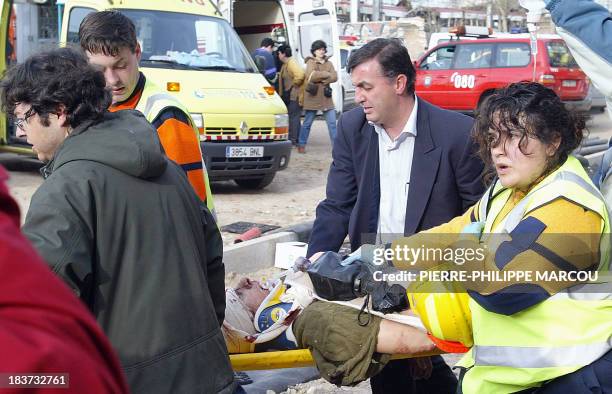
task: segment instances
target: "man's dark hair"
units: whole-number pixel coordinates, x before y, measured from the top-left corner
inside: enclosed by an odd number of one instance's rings
[[[311,48],[310,50],[312,55],[314,56],[315,54],[314,52],[319,49],[327,49],[327,44],[322,40],[316,40],[311,44]]]
[[[261,42],[261,47],[267,47],[274,46],[274,41],[270,38],[264,38]]]
[[[548,161],[545,173],[549,173],[564,162],[570,153],[579,146],[582,140],[585,128],[585,122],[583,117],[568,110],[555,92],[538,83],[532,82],[521,82],[512,84],[496,91],[485,99],[476,111],[473,132],[473,136],[479,146],[479,154],[481,158],[487,165],[487,173],[484,180],[491,179],[494,172],[490,150],[500,142],[500,136],[507,136],[511,133],[520,133],[519,149],[523,152],[528,137],[534,138],[545,144],[551,144],[560,137],[560,144],[555,153]],[[498,139],[491,139],[491,129],[497,133]]]
[[[406,93],[410,95],[414,93],[414,88],[416,76],[416,72],[413,65],[408,51],[399,39],[378,38],[368,43],[362,47],[352,52],[348,62],[347,69],[349,73],[359,65],[372,59],[376,59],[380,65],[384,76],[393,79],[402,74],[406,75],[407,79]]]
[[[111,102],[111,93],[105,89],[105,79],[103,73],[93,68],[82,53],[76,50],[68,48],[61,48],[31,56],[25,62],[14,66],[6,73],[0,84],[1,109],[8,114],[13,115],[16,107],[19,103],[30,104],[33,112],[38,114],[44,126],[49,126],[49,114],[57,113],[60,107],[64,105],[69,125],[74,128],[84,121],[100,119],[106,111]]]
[[[291,48],[287,45],[285,44],[283,44],[279,46],[277,50],[278,53],[283,53],[285,56],[290,57],[292,56],[292,52]]]
[[[92,13],[86,16],[81,23],[79,29],[79,37],[81,48],[85,51],[94,54],[103,54],[107,56],[116,56],[121,49],[127,47],[134,54],[138,43],[134,23],[126,16],[118,11],[102,11]]]

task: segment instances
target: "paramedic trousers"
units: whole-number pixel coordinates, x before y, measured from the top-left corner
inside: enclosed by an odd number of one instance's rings
[[[432,356],[432,373],[429,379],[415,380],[410,375],[409,359],[391,360],[381,372],[370,379],[370,382],[373,394],[431,394],[455,394],[457,389],[457,379],[454,374],[441,356]]]

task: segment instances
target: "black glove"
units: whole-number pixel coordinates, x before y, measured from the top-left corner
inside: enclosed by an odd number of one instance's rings
[[[342,258],[338,253],[330,252],[326,252],[313,263],[306,270],[313,284],[314,289],[318,296],[330,301],[347,301],[352,300],[358,297],[354,290],[355,280],[360,271],[361,264],[352,264],[345,266],[340,265]]]
[[[372,309],[384,313],[389,313],[402,311],[408,309],[409,305],[405,288],[398,284],[389,285],[386,281],[378,281],[374,279],[374,273],[378,271],[386,272],[393,268],[386,266],[376,266],[357,260],[346,266],[341,265],[342,259],[339,254],[332,252],[326,252],[306,269],[313,284],[314,289],[318,296],[330,301],[349,301],[359,297],[364,297],[370,295],[372,302]]]
[[[378,281],[374,279],[374,273],[378,271],[386,271],[383,267],[366,264],[361,264],[359,273],[357,276],[354,287],[359,296],[365,296],[370,294],[372,302],[372,309],[385,314],[390,313],[403,311],[409,308],[409,304],[405,288],[398,284],[389,285],[386,281]]]

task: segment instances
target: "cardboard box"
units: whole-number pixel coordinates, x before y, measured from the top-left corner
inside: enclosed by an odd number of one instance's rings
[[[293,265],[295,261],[298,257],[305,257],[307,250],[307,243],[299,242],[282,242],[276,244],[275,257],[275,267],[285,269],[290,269]]]

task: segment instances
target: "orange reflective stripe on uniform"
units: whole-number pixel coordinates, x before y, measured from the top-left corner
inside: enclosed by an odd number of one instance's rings
[[[180,165],[186,173],[187,177],[195,192],[206,205],[215,217],[214,205],[207,175],[203,164],[198,131],[193,126],[188,111],[173,97],[163,92],[154,84],[146,79],[142,73],[134,91],[130,97],[123,102],[112,105],[108,110],[112,112],[120,110],[133,109],[137,110],[144,114],[148,121],[157,129],[161,144],[168,158]]]
[[[204,182],[204,177],[202,161],[199,146],[199,141],[193,131],[191,126],[174,118],[168,118],[157,128],[160,141],[165,151],[167,156],[181,166],[186,172],[190,183],[202,201],[206,201],[206,186]]]

